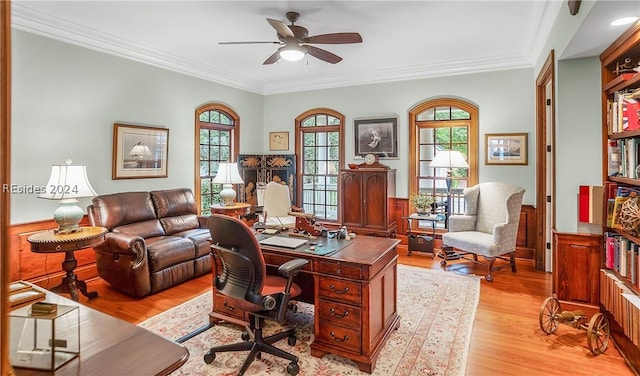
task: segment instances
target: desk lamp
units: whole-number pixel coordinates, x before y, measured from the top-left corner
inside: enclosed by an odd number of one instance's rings
[[[236,197],[236,193],[231,184],[244,184],[244,182],[240,176],[237,165],[236,163],[223,162],[219,164],[218,171],[212,183],[222,184],[222,189],[220,192],[220,196],[223,201],[223,206],[230,206],[234,205],[234,200]]]
[[[447,229],[448,227],[448,219],[451,213],[451,205],[452,201],[451,196],[452,173],[454,168],[468,168],[469,166],[464,157],[459,151],[451,150],[442,150],[437,152],[437,153],[429,166],[436,168],[446,168],[447,206],[447,210],[446,214],[447,220]]]
[[[43,194],[37,197],[40,198],[54,200],[60,200],[60,205],[54,212],[54,219],[58,226],[56,233],[65,234],[82,231],[78,224],[84,215],[84,211],[77,205],[78,201],[77,198],[98,196],[87,178],[86,170],[86,166],[71,165],[72,161],[68,159],[64,165],[52,165],[50,177]]]

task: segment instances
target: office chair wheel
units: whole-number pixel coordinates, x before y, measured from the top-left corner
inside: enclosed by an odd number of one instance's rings
[[[250,335],[247,331],[243,331],[241,335],[241,339],[244,341],[249,341],[250,339]]]
[[[291,346],[295,346],[296,344],[297,339],[295,335],[292,335],[288,337],[288,344]]]
[[[299,372],[299,367],[297,363],[298,362],[291,362],[287,367],[287,373],[291,376],[296,376]]]
[[[289,303],[288,306],[289,310],[293,313],[296,313],[298,311],[298,307],[297,304],[293,303]]]
[[[216,353],[214,352],[208,351],[204,356],[204,360],[206,364],[211,364],[216,358]]]

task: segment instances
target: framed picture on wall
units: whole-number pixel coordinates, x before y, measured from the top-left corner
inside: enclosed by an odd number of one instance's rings
[[[164,178],[168,176],[167,170],[168,160],[168,143],[169,129],[156,127],[121,124],[115,122],[113,134],[112,179],[160,178]]]
[[[289,151],[289,132],[284,131],[282,132],[269,132],[269,151]]]
[[[386,117],[381,118],[354,119],[354,129],[355,153],[356,157],[362,157],[367,154],[374,154],[381,158],[398,158],[397,143],[397,131],[398,117]]]
[[[527,133],[503,133],[501,134],[485,134],[485,165],[528,165],[527,152]]]

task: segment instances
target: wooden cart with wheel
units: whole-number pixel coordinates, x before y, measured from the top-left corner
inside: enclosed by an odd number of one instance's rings
[[[541,328],[547,335],[555,333],[559,327],[559,323],[564,323],[571,325],[575,328],[587,330],[588,346],[593,355],[598,355],[604,352],[607,347],[610,334],[610,327],[607,317],[601,313],[596,313],[589,321],[587,325],[587,316],[581,310],[569,311],[562,311],[559,301],[554,297],[548,297],[541,306],[539,317],[539,323]]]

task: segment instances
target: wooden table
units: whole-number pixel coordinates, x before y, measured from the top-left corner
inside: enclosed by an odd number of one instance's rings
[[[228,206],[223,205],[219,204],[215,204],[211,206],[211,214],[221,214],[235,217],[240,218],[246,215],[250,214],[251,205],[247,203],[234,203],[234,205]]]
[[[97,296],[97,292],[88,292],[85,281],[78,280],[74,271],[77,265],[77,260],[75,259],[74,252],[81,249],[97,246],[104,241],[104,236],[107,231],[107,228],[90,226],[88,227],[80,227],[82,231],[66,234],[58,234],[53,230],[41,231],[29,236],[28,241],[31,245],[31,251],[37,253],[56,253],[65,252],[65,258],[62,264],[62,268],[67,274],[63,279],[61,285],[54,288],[51,291],[62,293],[69,293],[74,301],[79,301],[78,289],[84,295],[89,298],[93,298]]]
[[[318,255],[308,251],[310,244],[304,245],[295,250],[261,245],[266,264],[271,271],[291,259],[304,258],[310,261],[295,279],[302,289],[302,294],[295,299],[314,304],[315,325],[314,330],[315,337],[311,347],[311,354],[319,358],[328,353],[336,354],[353,360],[361,371],[370,373],[374,370],[380,351],[393,330],[398,328],[400,318],[397,313],[397,244],[401,241],[394,239],[358,235],[354,240],[343,240],[319,238],[309,241],[319,244],[324,248],[337,246],[338,251],[325,256]],[[216,291],[214,286],[212,323],[224,320],[243,325],[248,322],[248,314],[242,311],[224,296]],[[348,244],[344,248],[338,249],[343,244]]]
[[[185,347],[123,320],[115,318],[35,286],[35,288],[47,292],[45,301],[65,305],[79,306],[80,319],[80,352],[79,356],[57,369],[54,373],[24,368],[15,368],[16,375],[82,375],[92,376],[101,375],[167,375],[181,367],[189,357],[189,352]]]

